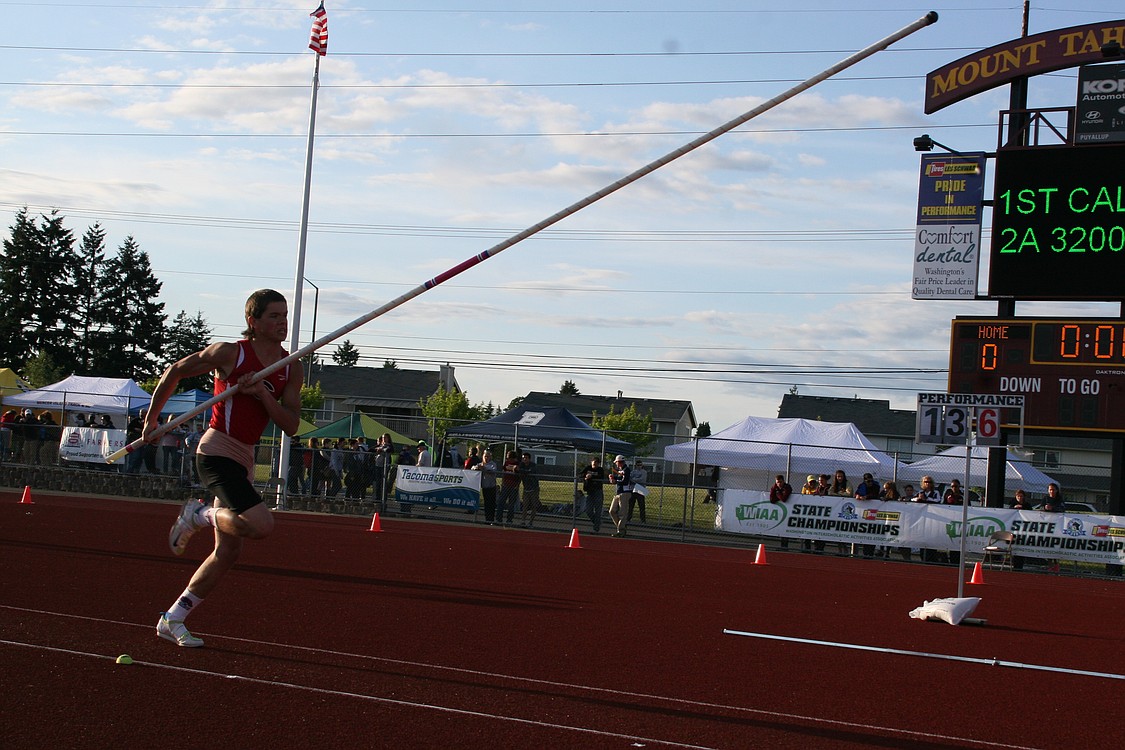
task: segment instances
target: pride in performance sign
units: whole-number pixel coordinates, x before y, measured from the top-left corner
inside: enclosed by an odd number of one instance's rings
[[[395,486],[395,500],[404,504],[419,504],[476,510],[479,505],[481,473],[477,471],[432,467],[399,466]]]
[[[981,153],[964,154],[924,154],[921,159],[918,211],[916,223],[912,292],[912,299],[974,299],[977,294],[981,240],[981,215],[983,200],[985,155]]]

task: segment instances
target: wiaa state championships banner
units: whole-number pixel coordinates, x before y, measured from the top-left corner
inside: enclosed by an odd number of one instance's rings
[[[741,533],[845,543],[957,551],[961,549],[962,506],[904,502],[870,502],[841,497],[794,495],[785,503],[770,503],[767,492],[729,489],[721,490],[715,524],[719,530]],[[1125,564],[1125,517],[1083,513],[1051,513],[970,506],[968,513],[965,551],[980,554],[993,531],[1010,531],[1015,534],[1013,552],[1016,556],[1071,560],[1090,563]]]
[[[108,456],[126,446],[126,435],[125,430],[94,428],[67,427],[63,428],[59,449],[60,458],[65,460],[101,463],[105,463]]]
[[[406,504],[419,504],[476,510],[480,499],[481,473],[477,471],[457,469],[432,467],[399,466],[395,487],[395,501]]]

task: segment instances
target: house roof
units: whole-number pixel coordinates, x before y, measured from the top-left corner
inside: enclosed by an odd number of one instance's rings
[[[560,407],[579,415],[595,413],[602,415],[608,414],[612,408],[616,413],[620,413],[635,404],[637,411],[642,415],[651,413],[654,422],[677,423],[687,414],[691,428],[697,426],[691,401],[681,400],[649,399],[624,396],[572,395],[532,391],[525,398],[525,403],[548,407]]]
[[[798,418],[831,422],[852,422],[866,435],[913,438],[916,431],[916,411],[891,409],[889,400],[808,396],[785,394],[778,412],[778,418]]]
[[[326,397],[351,399],[356,405],[416,406],[420,400],[427,398],[436,392],[442,384],[442,373],[437,371],[425,371],[380,367],[355,367],[316,364],[307,379],[311,385],[320,382],[320,388]],[[454,378],[453,384],[454,390],[460,390]]]

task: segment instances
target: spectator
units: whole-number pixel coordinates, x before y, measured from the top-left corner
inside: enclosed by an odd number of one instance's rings
[[[616,528],[615,537],[626,537],[627,529],[627,511],[629,500],[632,494],[631,472],[623,455],[616,455],[614,462],[614,467],[608,478],[616,484],[616,492],[610,504],[609,515]]]
[[[958,479],[952,479],[942,498],[942,503],[948,505],[964,505],[964,494]]]
[[[1014,498],[1010,507],[1017,510],[1031,510],[1032,506],[1023,489],[1017,489],[1014,494]],[[1024,557],[1016,555],[1013,553],[1011,557],[1013,570],[1022,570],[1024,563]]]
[[[831,489],[830,478],[828,474],[820,474],[817,478],[817,484],[815,490],[809,494],[819,496],[827,496],[831,494]],[[825,549],[825,541],[818,539],[811,543],[814,553],[819,554]],[[806,540],[803,547],[807,550],[811,548],[809,540]]]
[[[914,502],[933,504],[941,503],[941,496],[935,487],[934,481],[931,476],[923,476],[921,482],[921,489],[914,498]],[[937,550],[928,549],[922,548],[920,553],[924,562],[939,562],[940,558]]]
[[[521,525],[527,528],[532,528],[540,505],[540,491],[539,480],[535,473],[535,467],[531,460],[531,453],[524,452],[518,467],[518,471],[523,487]],[[527,520],[530,512],[530,522]]]
[[[786,482],[784,474],[776,474],[774,483],[771,487],[769,493],[769,499],[771,503],[781,504],[787,502],[792,494],[792,486]],[[781,549],[788,549],[789,541],[784,535],[781,539]]]
[[[818,483],[817,476],[809,474],[806,478],[806,483],[801,487],[801,495],[816,495],[817,494]]]
[[[162,473],[168,475],[174,473],[178,476],[181,472],[181,456],[183,431],[180,426],[165,433],[160,439]],[[169,415],[166,421],[170,422],[175,419],[175,415]]]
[[[485,450],[480,461],[470,469],[481,472],[481,494],[484,508],[485,522],[492,526],[496,523],[497,479],[498,468],[490,450]]]
[[[627,520],[631,522],[634,512],[634,507],[639,508],[639,523],[646,523],[646,510],[645,501],[647,493],[647,471],[644,467],[642,459],[637,458],[632,469],[632,476],[633,486],[628,511]]]
[[[1065,511],[1065,503],[1062,497],[1060,488],[1058,484],[1052,482],[1048,485],[1047,492],[1047,497],[1041,505],[1039,509],[1043,512],[1050,513],[1061,513]],[[1057,573],[1061,570],[1058,559],[1047,559],[1046,562],[1048,572]]]
[[[828,494],[832,496],[845,497],[853,497],[854,493],[843,470],[839,469],[835,471],[831,486],[829,490]]]
[[[496,523],[512,525],[514,518],[515,510],[519,500],[519,491],[520,479],[518,475],[519,459],[515,450],[508,450],[501,471],[501,484],[497,508]]]
[[[1060,488],[1057,483],[1049,483],[1047,490],[1047,497],[1042,504],[1040,508],[1043,512],[1056,513],[1060,513],[1065,511],[1065,504],[1062,497]]]
[[[301,493],[304,483],[305,467],[304,459],[307,451],[302,446],[299,438],[295,437],[291,440],[289,451],[287,490],[289,494],[294,495]]]
[[[583,490],[586,500],[586,511],[593,528],[593,533],[598,534],[600,530],[604,499],[604,485],[606,478],[605,468],[601,466],[601,458],[596,456],[591,459],[589,466],[583,471]]]
[[[899,501],[901,497],[896,484],[894,481],[888,481],[883,484],[879,499],[885,501]],[[904,559],[909,560],[911,555],[911,548],[907,547],[899,547],[898,552]],[[887,546],[883,548],[883,556],[889,558],[891,553],[891,547]]]
[[[404,445],[398,455],[396,466],[414,466],[417,459],[418,453],[416,446]],[[393,494],[393,490],[398,473],[397,468],[389,467],[388,499]],[[407,515],[411,514],[412,505],[408,503],[400,503],[400,510]]]
[[[61,439],[61,429],[51,413],[47,411],[43,411],[40,415],[39,420],[39,449],[36,454],[36,463],[42,463],[42,454],[44,447],[53,446],[56,460],[58,455],[58,445]]]
[[[467,470],[472,470],[476,465],[480,463],[481,459],[477,446],[472,446],[467,457],[464,462],[463,468]]]
[[[921,489],[914,498],[915,502],[935,504],[941,502],[941,497],[935,487],[933,478],[930,476],[924,476],[921,481]]]
[[[432,455],[429,450],[427,444],[423,441],[419,441],[417,445],[417,456],[413,463],[415,466],[422,467],[430,467],[433,465],[432,460]]]
[[[336,440],[327,453],[326,486],[326,494],[328,498],[334,499],[343,485],[344,458],[344,442],[342,438]]]
[[[942,503],[948,505],[964,505],[965,497],[958,479],[953,479],[948,487],[943,494]],[[960,550],[952,550],[948,552],[948,558],[949,562],[956,565],[960,562]]]
[[[854,497],[857,501],[875,501],[880,499],[881,487],[874,479],[872,473],[865,473],[862,480],[855,490]],[[863,544],[862,547],[863,556],[867,558],[873,557],[875,552],[875,545],[867,544]],[[852,551],[854,556],[854,549],[855,545],[852,545]]]

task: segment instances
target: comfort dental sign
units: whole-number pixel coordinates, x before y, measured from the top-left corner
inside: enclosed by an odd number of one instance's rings
[[[1049,31],[1036,35],[1015,39],[969,55],[935,70],[927,75],[926,86],[925,113],[931,114],[953,103],[1019,78],[1106,60],[1101,53],[1103,45],[1114,42],[1125,46],[1125,19]]]

